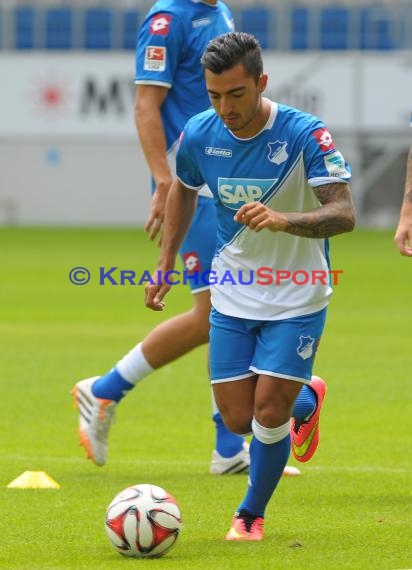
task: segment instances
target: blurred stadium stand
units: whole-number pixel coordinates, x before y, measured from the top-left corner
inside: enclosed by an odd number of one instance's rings
[[[267,49],[271,47],[272,41],[273,30],[276,30],[275,20],[276,10],[265,7],[256,7],[252,8],[245,8],[239,11],[237,15],[238,23],[237,28],[244,31],[254,34],[258,38],[263,49]]]
[[[234,13],[237,28],[254,34],[259,38],[263,49],[290,50],[393,50],[410,49],[412,45],[412,0],[397,0],[385,2],[375,2],[366,0],[333,2],[316,0],[295,2],[264,0],[253,3],[249,0],[228,0]],[[0,50],[30,50],[35,49],[58,50],[82,49],[87,50],[135,50],[136,27],[153,2],[138,0],[134,2],[124,0],[100,2],[88,0],[77,1],[57,0],[0,0]]]
[[[10,13],[9,15],[14,17],[14,42],[9,46],[4,46],[12,49],[32,49],[36,47],[35,42],[36,10],[31,7],[18,7],[15,11]],[[8,17],[7,14],[3,14],[2,21],[3,25],[6,26]],[[7,37],[4,33],[2,37]]]
[[[73,44],[73,12],[70,8],[56,8],[48,10],[45,15],[45,45],[46,49],[61,49],[65,50],[70,49]]]
[[[97,50],[106,50],[114,48],[114,28],[113,24],[115,15],[113,11],[108,8],[91,8],[84,11],[84,26],[82,30],[83,34],[83,40],[80,45],[86,49]]]

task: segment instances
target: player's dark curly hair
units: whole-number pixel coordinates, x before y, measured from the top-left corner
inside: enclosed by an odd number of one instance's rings
[[[219,36],[209,42],[202,56],[201,61],[203,68],[209,70],[215,74],[219,74],[230,69],[239,63],[242,63],[249,76],[253,76],[257,82],[263,71],[263,65],[261,47],[258,40],[253,35],[242,32],[229,32]]]

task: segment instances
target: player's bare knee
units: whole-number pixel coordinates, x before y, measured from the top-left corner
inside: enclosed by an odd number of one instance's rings
[[[196,338],[199,345],[204,344],[209,342],[209,332],[210,330],[209,315],[195,308],[190,311],[190,319],[188,319],[186,324],[191,333],[192,338]]]
[[[224,422],[228,430],[236,434],[242,435],[251,431],[251,426],[252,416],[246,415],[236,414],[232,414],[228,412],[224,413],[221,412]]]
[[[226,425],[227,429],[233,433],[239,435],[243,435],[246,433],[250,433],[251,431],[251,421],[246,422],[242,423],[238,421],[233,422],[228,424],[230,425]]]
[[[262,425],[270,427],[277,427],[282,425],[290,419],[290,406],[285,402],[278,401],[277,403],[265,403],[261,405],[255,405],[255,417],[258,422]]]
[[[203,342],[201,343],[207,343],[209,342],[209,338],[210,328],[209,318],[207,317],[208,318],[203,318],[198,320],[197,327],[197,334],[198,338]]]

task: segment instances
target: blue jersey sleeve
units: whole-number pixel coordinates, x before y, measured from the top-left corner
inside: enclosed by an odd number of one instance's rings
[[[135,81],[144,83],[163,84],[169,87],[173,85],[173,80],[179,61],[179,56],[186,35],[180,18],[175,14],[168,12],[155,12],[148,15],[139,32],[137,42],[135,64]]]
[[[176,158],[176,174],[178,179],[186,186],[194,190],[199,190],[205,183],[204,179],[197,165],[197,163],[194,159],[193,152],[190,151],[190,146],[187,126],[182,133],[180,139],[179,147]]]
[[[331,135],[323,123],[318,122],[310,128],[303,148],[305,167],[309,184],[314,187],[329,183],[338,182],[348,182],[351,177],[351,171],[349,166],[342,155],[336,148]]]

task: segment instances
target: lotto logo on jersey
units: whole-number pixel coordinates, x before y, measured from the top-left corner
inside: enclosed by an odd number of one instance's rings
[[[218,178],[218,191],[221,202],[227,207],[234,210],[238,210],[243,204],[251,202],[258,201],[273,188],[278,179],[251,179],[229,178]]]
[[[313,134],[319,145],[321,150],[324,152],[332,150],[335,150],[334,142],[330,133],[324,128],[321,128],[313,132]]]
[[[205,154],[209,156],[213,156],[227,158],[231,158],[232,156],[232,150],[230,149],[224,149],[212,147],[205,147]]]
[[[161,46],[147,46],[145,52],[144,66],[144,70],[149,71],[164,71],[166,67],[166,48]]]
[[[172,20],[172,16],[168,14],[156,14],[152,19],[150,26],[150,33],[153,35],[161,35],[165,36],[168,35],[171,21]]]
[[[199,258],[197,252],[188,252],[184,254],[183,255],[183,259],[184,265],[187,271],[192,272],[200,272],[201,270],[201,266]]]

